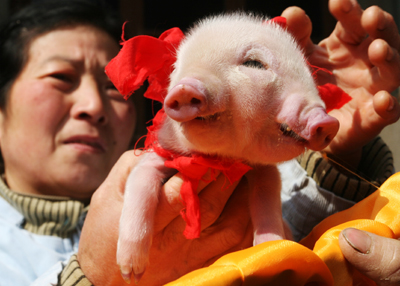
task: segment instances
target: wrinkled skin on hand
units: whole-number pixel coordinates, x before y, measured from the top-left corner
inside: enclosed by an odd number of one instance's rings
[[[397,100],[389,94],[400,85],[400,59],[399,55],[400,43],[400,37],[392,16],[374,5],[363,11],[355,0],[330,0],[329,9],[338,22],[332,34],[317,45],[313,44],[310,39],[311,29],[311,21],[301,8],[291,7],[285,10],[282,15],[288,18],[288,27],[298,40],[304,49],[310,63],[329,70],[331,74],[322,71],[318,72],[318,83],[323,84],[329,82],[337,85],[347,92],[354,99],[338,110],[334,110],[329,113],[338,119],[341,125],[338,133],[333,141],[325,150],[328,155],[349,166],[356,168],[361,156],[362,147],[381,132],[384,127],[397,121],[400,115],[400,109]]]
[[[399,285],[400,281],[400,241],[393,239],[379,236],[369,232],[350,228],[342,231],[339,237],[339,244],[342,251],[347,260],[357,268],[362,273],[374,281],[380,286]]]
[[[164,185],[160,198],[160,203],[156,215],[153,242],[150,254],[150,264],[138,285],[160,285],[173,280],[195,269],[209,265],[224,254],[248,247],[252,245],[252,229],[247,201],[247,182],[243,180],[221,192],[221,188],[226,182],[224,176],[219,175],[216,180],[209,184],[201,182],[199,188],[202,222],[202,229],[201,238],[194,240],[188,240],[182,235],[186,224],[180,215],[182,207],[179,194],[182,180],[179,174],[173,177]],[[127,176],[140,157],[135,156],[134,151],[129,151],[124,154],[116,164],[105,181],[93,195],[89,212],[85,222],[78,251],[78,259],[83,271],[91,282],[95,285],[124,285],[124,281],[117,266],[116,259],[119,220],[123,203],[123,193]]]

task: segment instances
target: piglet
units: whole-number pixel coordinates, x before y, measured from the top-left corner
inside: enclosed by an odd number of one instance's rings
[[[325,105],[320,97],[309,66],[293,37],[280,25],[261,17],[243,13],[207,17],[192,28],[178,47],[173,70],[170,75],[168,89],[164,100],[162,121],[156,130],[158,147],[173,154],[189,157],[193,155],[245,163],[253,169],[247,173],[250,184],[250,207],[254,228],[254,245],[269,240],[285,239],[285,228],[281,214],[280,191],[280,179],[276,164],[296,157],[306,149],[320,150],[327,146],[338,131],[339,121],[326,114]],[[121,219],[117,255],[117,260],[124,278],[129,282],[132,274],[136,281],[140,279],[147,265],[152,238],[154,218],[162,183],[177,171],[164,163],[167,159],[156,152],[145,152],[141,161],[131,172],[127,181]]]

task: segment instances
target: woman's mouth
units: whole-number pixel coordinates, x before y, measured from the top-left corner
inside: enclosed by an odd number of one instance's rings
[[[105,146],[101,141],[99,138],[95,137],[75,136],[64,141],[64,144],[67,144],[75,147],[79,149],[97,152],[105,152],[106,150]]]

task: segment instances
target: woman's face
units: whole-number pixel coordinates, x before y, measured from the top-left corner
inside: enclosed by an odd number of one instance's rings
[[[105,65],[118,53],[119,47],[107,34],[95,28],[87,26],[56,30],[38,37],[31,43],[28,61],[11,88],[6,110],[0,111],[0,147],[4,158],[6,179],[10,188],[18,192],[37,194],[65,196],[78,199],[88,199],[105,178],[113,165],[119,157],[128,147],[134,131],[136,114],[133,103],[123,99],[104,73]]]

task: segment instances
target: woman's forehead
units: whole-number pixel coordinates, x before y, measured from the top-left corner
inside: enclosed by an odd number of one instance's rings
[[[89,26],[79,26],[75,27],[54,30],[40,36],[33,40],[30,46],[29,53],[30,60],[43,62],[54,59],[68,59],[78,61],[83,61],[93,59],[103,62],[104,65],[117,53],[119,48],[116,42],[106,33],[96,28]]]

